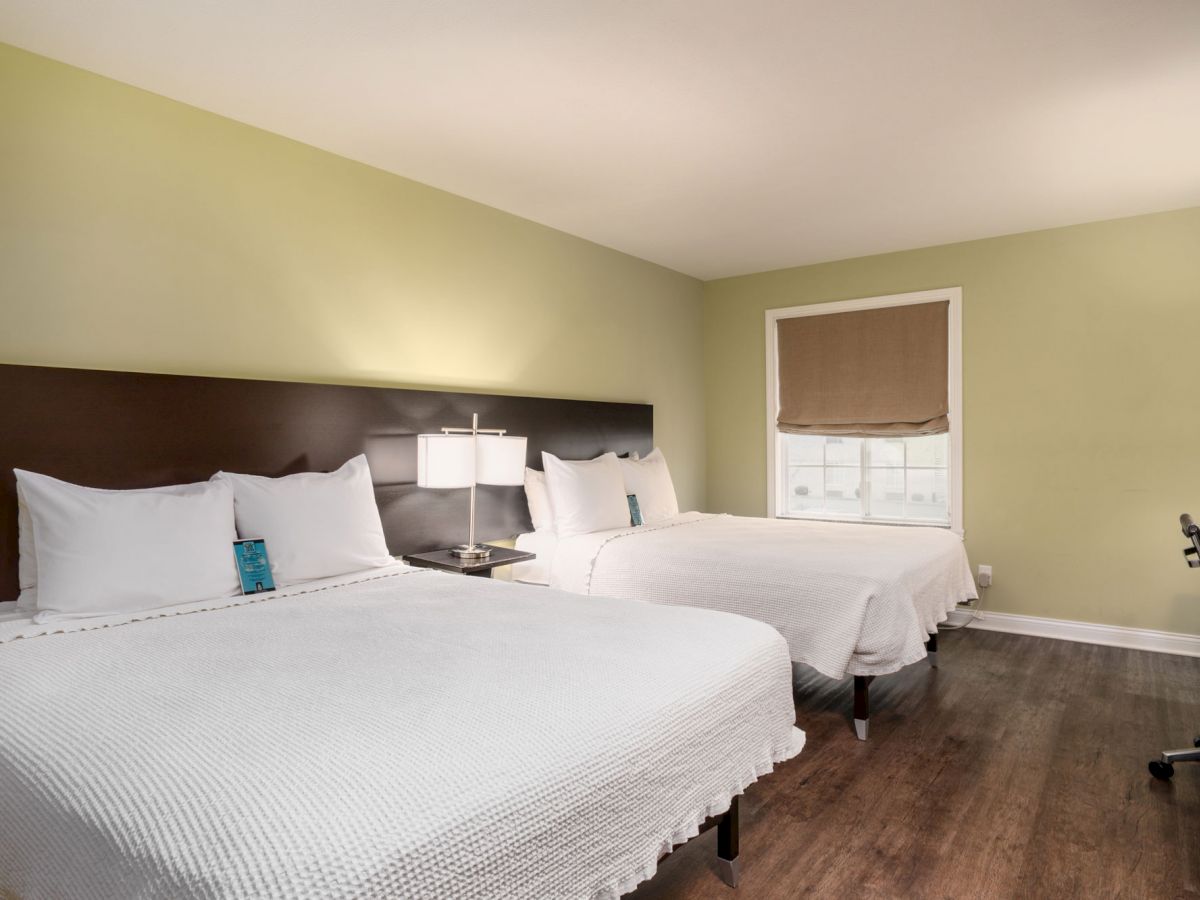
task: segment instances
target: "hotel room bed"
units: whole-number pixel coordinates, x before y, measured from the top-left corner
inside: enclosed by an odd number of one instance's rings
[[[694,513],[683,513],[658,524],[609,530],[555,539],[542,535],[521,536],[517,547],[538,546],[541,574],[551,586],[583,594],[696,606],[749,616],[772,625],[786,639],[792,661],[832,678],[856,675],[858,732],[865,738],[867,680],[926,658],[928,641],[958,602],[977,596],[961,538],[945,529],[735,517]],[[535,581],[540,573],[534,568],[517,568],[514,578]]]
[[[804,735],[794,727],[787,648],[775,630],[755,621],[703,610],[585,597],[395,566],[261,595],[195,603],[142,614],[47,622],[11,613],[0,618],[0,684],[0,895],[24,898],[345,898],[369,896],[456,897],[615,897],[653,874],[658,859],[731,803],[754,780],[801,750]]]

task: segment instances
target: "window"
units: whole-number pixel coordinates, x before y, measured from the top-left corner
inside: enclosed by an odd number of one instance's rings
[[[940,525],[961,533],[961,373],[960,289],[952,289],[767,311],[768,411],[768,512],[770,516],[900,524]],[[796,347],[780,348],[780,320],[923,303],[948,304],[942,335],[948,334],[948,354],[944,358],[948,414],[938,427],[949,429],[929,434],[811,434],[781,411],[780,357]],[[806,347],[810,375],[813,371],[814,349],[811,343]],[[816,421],[829,422],[829,403],[821,402],[823,416]],[[820,352],[839,359],[839,353],[821,343]],[[838,332],[824,328],[808,330],[810,336]]]
[[[833,436],[780,434],[780,445],[786,485],[778,515],[950,525],[948,450],[948,434],[887,438],[864,438]]]

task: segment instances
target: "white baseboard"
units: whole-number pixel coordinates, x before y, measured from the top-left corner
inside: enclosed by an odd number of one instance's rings
[[[949,615],[948,624],[976,629],[1009,633],[1195,657],[1200,657],[1200,636],[1186,634],[1012,614],[981,612],[972,618],[973,612],[960,608]]]

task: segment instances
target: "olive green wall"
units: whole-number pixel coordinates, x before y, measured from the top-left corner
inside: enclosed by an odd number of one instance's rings
[[[759,516],[766,511],[764,309],[954,286],[963,287],[965,530],[972,564],[993,564],[995,581],[985,601],[993,611],[1200,634],[1200,574],[1184,567],[1177,518],[1180,511],[1200,512],[1200,208],[797,268],[709,282],[704,289],[709,509]]]
[[[657,438],[669,458],[684,507],[703,506],[704,465],[699,281],[455,196],[8,46],[0,44],[0,362],[330,382],[407,385],[590,399],[654,403]]]

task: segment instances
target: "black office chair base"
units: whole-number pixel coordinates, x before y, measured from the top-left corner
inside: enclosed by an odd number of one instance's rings
[[[1188,761],[1200,761],[1200,736],[1193,739],[1193,749],[1163,751],[1159,760],[1148,762],[1148,770],[1153,777],[1162,781],[1168,781],[1174,776],[1174,763]],[[1189,514],[1184,514],[1179,517],[1183,534],[1192,544],[1183,551],[1189,567],[1200,568],[1200,528]]]
[[[1162,781],[1168,781],[1174,776],[1174,766],[1170,763],[1165,763],[1160,760],[1154,760],[1148,763],[1149,773],[1155,778]]]
[[[1200,761],[1200,737],[1196,737],[1193,742],[1194,749],[1172,750],[1163,752],[1160,759],[1152,761],[1148,764],[1148,769],[1151,775],[1157,779],[1166,781],[1172,778],[1174,774],[1174,762]]]

